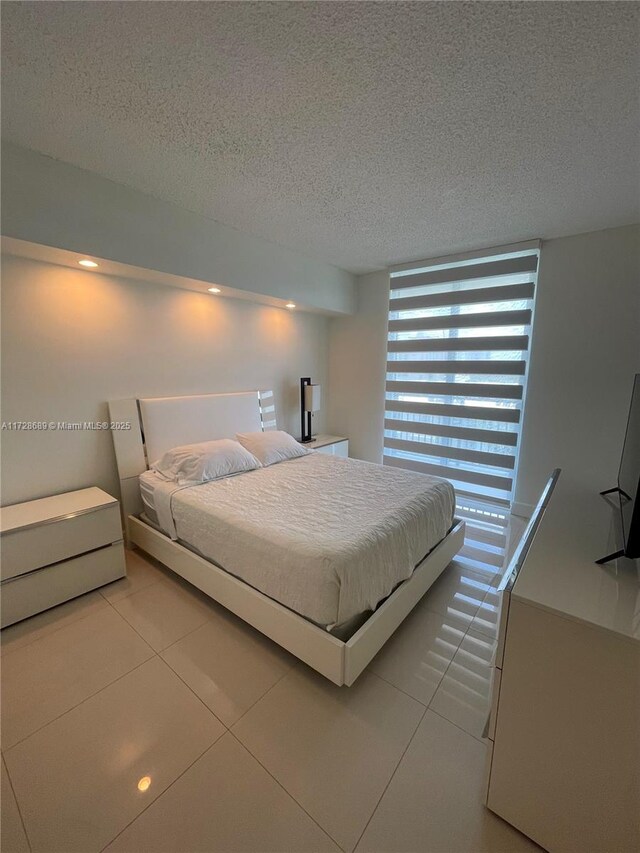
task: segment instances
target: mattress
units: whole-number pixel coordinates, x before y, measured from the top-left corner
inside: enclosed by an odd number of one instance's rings
[[[139,478],[140,489],[142,501],[144,508],[144,515],[156,526],[161,526],[156,508],[156,497],[162,484],[167,482],[153,471],[149,470],[142,473]]]
[[[153,510],[163,530],[229,572],[294,611],[329,630],[375,608],[401,582],[411,576],[416,565],[443,539],[453,524],[455,497],[452,485],[444,480],[414,472],[317,453],[197,486],[178,488],[167,482],[155,482]]]

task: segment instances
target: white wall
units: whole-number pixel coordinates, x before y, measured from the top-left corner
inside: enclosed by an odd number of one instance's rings
[[[389,277],[385,270],[357,277],[357,312],[349,317],[331,319],[329,361],[331,392],[328,404],[328,422],[333,432],[350,437],[350,455],[364,460],[382,462],[384,410],[384,391],[386,367],[386,345],[389,297]]]
[[[580,480],[596,491],[615,483],[634,373],[640,370],[640,225],[544,241],[540,266],[528,390],[516,494],[517,510],[525,513],[535,502],[552,468],[563,467],[565,477]],[[388,278],[383,271],[358,278],[358,310],[355,316],[331,320],[330,337],[331,426],[349,436],[354,456],[378,463],[382,460],[384,396]]]
[[[274,388],[281,428],[299,434],[299,377],[309,375],[326,387],[328,362],[328,318],[317,314],[298,313],[247,302],[122,279],[4,255],[2,261],[2,421],[107,421],[106,401],[119,398]],[[3,505],[95,484],[117,495],[117,479],[111,436],[105,432],[1,432]],[[323,428],[323,413],[318,413],[317,427]]]
[[[516,494],[516,509],[526,513],[535,504],[549,472],[556,466],[563,468],[563,476],[598,491],[615,485],[628,413],[634,374],[640,371],[640,226],[629,226],[543,242],[539,272],[529,377]]]
[[[353,312],[355,301],[354,275],[331,265],[325,264],[104,178],[29,150],[2,142],[2,235],[174,275],[213,283],[282,299],[290,299],[309,307],[340,313]]]

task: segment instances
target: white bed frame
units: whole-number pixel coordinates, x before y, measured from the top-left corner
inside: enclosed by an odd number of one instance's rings
[[[419,564],[412,575],[397,588],[348,641],[342,641],[167,536],[138,517],[143,509],[138,480],[139,475],[168,449],[185,443],[233,437],[236,433],[276,428],[273,393],[253,391],[229,394],[120,400],[109,402],[110,421],[131,422],[132,429],[112,431],[121,487],[121,498],[127,542],[144,550],[245,621],[339,686],[352,684],[461,548],[464,541],[464,522],[457,519],[451,531]]]

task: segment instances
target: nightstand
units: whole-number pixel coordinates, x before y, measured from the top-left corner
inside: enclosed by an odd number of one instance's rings
[[[5,627],[126,575],[122,528],[118,501],[99,488],[94,487],[0,508],[1,585],[2,601],[0,626]]]
[[[323,434],[319,434],[310,442],[305,442],[302,446],[326,454],[344,457],[348,457],[349,453],[349,443],[347,438],[339,436]]]

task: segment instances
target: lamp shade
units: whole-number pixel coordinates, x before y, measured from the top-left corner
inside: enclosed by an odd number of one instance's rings
[[[304,410],[307,412],[316,412],[320,410],[321,406],[321,386],[317,384],[310,384],[305,387],[304,394]]]

